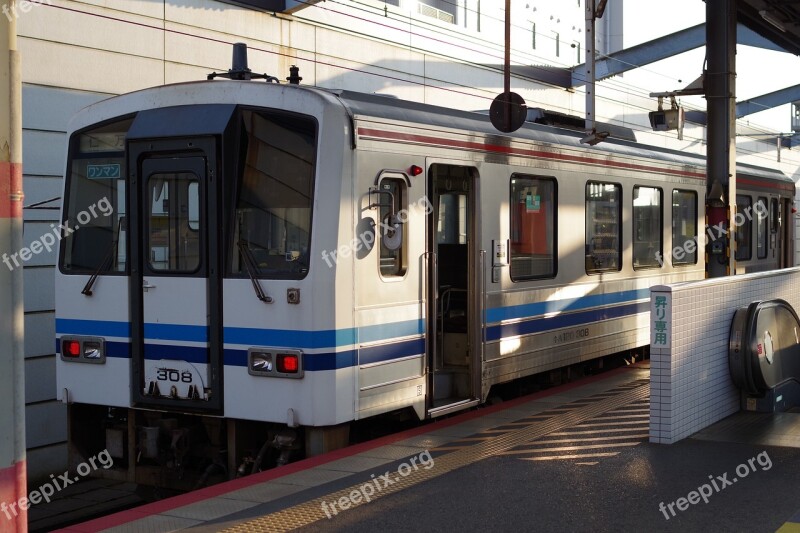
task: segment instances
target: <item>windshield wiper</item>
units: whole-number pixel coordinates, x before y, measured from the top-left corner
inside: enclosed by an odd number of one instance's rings
[[[258,299],[265,303],[272,303],[273,299],[266,295],[257,279],[256,274],[258,268],[254,257],[245,240],[240,239],[237,244],[238,247],[243,260],[242,261],[249,276]]]
[[[96,280],[100,273],[106,271],[113,263],[113,259],[114,255],[117,251],[120,233],[125,223],[125,217],[120,217],[118,223],[117,230],[114,235],[112,242],[106,255],[91,276],[80,293],[91,297],[93,294],[92,288],[96,281]]]
[[[80,293],[91,297],[93,294],[92,288],[96,280],[100,273],[108,269],[113,260],[114,253],[116,252],[118,244],[118,240],[116,237],[112,242],[110,247],[106,255],[98,267],[93,273]]]

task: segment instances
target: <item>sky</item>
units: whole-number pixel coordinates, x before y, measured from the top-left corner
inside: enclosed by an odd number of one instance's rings
[[[673,0],[665,4],[654,3],[650,0],[626,0],[624,4],[624,47],[628,47],[705,22],[706,3],[701,0]],[[800,56],[740,45],[737,48],[737,72],[736,85],[737,101],[769,93],[773,91],[800,84]],[[654,92],[680,90],[701,75],[705,57],[704,47],[624,73],[625,82]],[[791,106],[787,104],[776,108],[748,115],[738,121],[780,132],[791,132]],[[702,97],[682,97],[682,102],[700,107],[706,107]]]

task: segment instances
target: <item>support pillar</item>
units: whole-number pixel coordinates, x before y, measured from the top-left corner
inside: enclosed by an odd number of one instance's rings
[[[14,533],[27,532],[27,494],[25,444],[24,347],[22,268],[0,261],[0,533]],[[21,85],[19,61],[16,38],[16,19],[10,16],[0,16],[0,260],[23,247],[22,234],[22,158]]]
[[[735,249],[734,228],[731,224],[735,213],[736,184],[735,107],[735,68],[737,8],[735,0],[706,0],[706,42],[708,63],[705,79],[705,89],[708,111],[707,142],[707,183],[706,206],[707,224],[712,238],[707,239],[706,252],[706,277],[718,277],[735,274]]]

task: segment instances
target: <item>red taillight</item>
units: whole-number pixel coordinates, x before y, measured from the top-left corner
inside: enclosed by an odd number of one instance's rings
[[[80,342],[73,340],[63,341],[63,348],[62,352],[64,356],[71,357],[80,357],[81,353],[80,348]]]
[[[417,176],[423,172],[422,168],[416,165],[412,165],[409,170],[410,174],[413,176]]]
[[[277,371],[281,373],[297,373],[299,369],[299,359],[298,355],[294,354],[277,354]]]

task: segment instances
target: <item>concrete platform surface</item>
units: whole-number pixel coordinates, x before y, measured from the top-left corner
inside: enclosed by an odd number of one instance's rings
[[[579,382],[427,424],[415,429],[272,470],[64,529],[69,532],[264,531],[517,531],[705,531],[800,532],[800,448],[773,445],[768,431],[754,431],[752,424],[770,425],[763,421],[723,421],[704,435],[671,445],[649,444],[649,368],[638,364]],[[792,418],[770,422],[782,431],[780,439],[795,438]],[[737,430],[761,437],[735,439]]]

